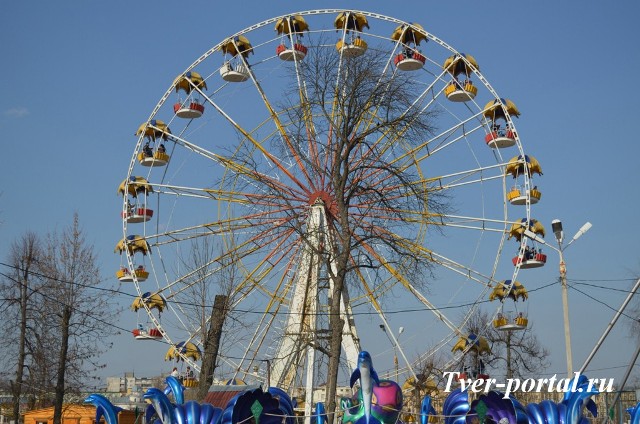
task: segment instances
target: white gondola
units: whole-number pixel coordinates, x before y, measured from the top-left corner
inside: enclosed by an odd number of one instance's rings
[[[134,207],[126,212],[122,212],[122,216],[126,221],[128,223],[139,223],[148,221],[152,218],[153,214],[153,210],[141,207]]]
[[[476,86],[469,81],[463,84],[453,82],[448,85],[445,89],[445,94],[448,100],[455,102],[465,102],[471,100],[475,98],[478,90]]]
[[[222,78],[226,81],[231,82],[243,82],[249,79],[250,74],[248,70],[244,64],[238,64],[234,66],[228,60],[220,69],[220,74]]]
[[[411,71],[418,70],[422,68],[426,62],[426,57],[417,51],[413,51],[410,56],[404,53],[398,54],[394,59],[394,63],[396,67],[400,70],[407,71]]]
[[[202,116],[204,112],[204,107],[202,104],[195,102],[190,102],[188,105],[179,103],[174,104],[174,111],[178,117],[183,118],[189,119],[193,119],[198,118]]]
[[[529,195],[524,189],[520,189],[515,186],[511,191],[507,193],[507,200],[513,205],[525,205],[528,198],[531,205],[532,204],[537,204],[541,197],[541,193],[538,189],[533,189],[529,190]]]
[[[344,42],[341,40],[337,42],[336,47],[337,51],[343,56],[352,58],[361,56],[365,53],[368,47],[366,42],[360,38],[355,38],[352,43]]]
[[[495,328],[501,331],[510,331],[525,330],[528,325],[528,320],[523,314],[519,314],[519,315],[512,319],[504,315],[498,316],[493,322]]]
[[[134,278],[131,272],[127,268],[123,267],[116,272],[116,276],[120,282],[133,282]],[[144,269],[139,267],[134,272],[137,281],[141,282],[146,280],[149,276],[149,272]]]
[[[170,156],[167,154],[162,152],[156,151],[151,155],[141,152],[138,156],[139,163],[143,166],[151,167],[158,166],[165,166],[169,161]]]
[[[141,326],[131,331],[133,335],[136,340],[155,340],[162,339],[162,335],[160,331],[156,328],[149,328],[145,329],[145,328]]]
[[[279,57],[281,59],[285,61],[298,61],[303,60],[307,53],[307,47],[299,43],[295,43],[292,49],[283,44],[278,45],[276,49],[276,53]]]
[[[520,269],[524,269],[535,268],[541,267],[545,265],[547,258],[545,254],[540,253],[536,253],[530,257],[526,258],[523,257],[522,260],[517,256],[512,259],[514,266],[520,263]]]
[[[492,148],[505,148],[514,146],[516,144],[515,135],[511,130],[504,132],[493,131],[485,136],[485,141],[488,146]]]

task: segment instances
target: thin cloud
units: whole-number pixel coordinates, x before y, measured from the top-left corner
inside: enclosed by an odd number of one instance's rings
[[[4,112],[4,115],[11,118],[22,118],[28,116],[30,113],[28,109],[24,107],[16,107],[9,109]]]

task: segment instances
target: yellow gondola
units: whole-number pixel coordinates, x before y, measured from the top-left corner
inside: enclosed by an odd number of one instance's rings
[[[179,76],[174,82],[176,93],[183,91],[186,93],[186,97],[183,101],[180,97],[178,102],[174,104],[174,111],[178,117],[188,119],[193,119],[201,117],[204,112],[204,106],[197,95],[199,90],[205,90],[207,87],[206,82],[198,72],[189,71]]]
[[[532,156],[524,155],[524,157],[520,155],[512,158],[508,163],[505,169],[505,175],[511,175],[515,178],[527,174],[531,179],[533,172],[542,175],[540,163]],[[514,205],[525,205],[529,201],[531,205],[536,203],[541,199],[541,194],[536,185],[527,192],[516,184],[507,194],[507,200]]]
[[[132,255],[139,252],[145,255],[151,253],[150,246],[144,237],[136,235],[130,235],[125,239],[121,239],[115,247],[114,252],[122,254],[125,251]]]
[[[221,45],[221,49],[224,54],[228,54],[234,57],[240,54],[245,58],[251,53],[253,53],[253,48],[248,38],[242,35],[241,35],[228,39],[225,43]]]
[[[335,28],[339,30],[346,30],[348,31],[353,30],[361,32],[364,27],[369,28],[368,20],[364,14],[347,11],[340,13],[336,18],[334,22]]]
[[[309,27],[307,23],[302,16],[298,15],[293,15],[279,18],[275,25],[275,29],[279,35],[283,34],[300,33],[304,31],[308,31]]]
[[[131,305],[131,309],[136,312],[140,309],[144,308],[145,303],[149,309],[157,309],[161,313],[165,309],[167,305],[166,301],[162,295],[155,293],[146,292],[141,296],[136,297]]]
[[[249,70],[246,65],[245,61],[249,54],[254,52],[252,46],[248,39],[244,36],[240,35],[232,38],[230,38],[221,45],[221,51],[226,55],[231,55],[231,60],[225,61],[219,72],[221,76],[225,81],[232,82],[242,82],[248,80],[250,76]]]
[[[166,141],[171,133],[170,129],[163,121],[154,119],[140,125],[136,132],[136,136],[143,136],[147,141],[137,156],[140,164],[144,166],[163,166],[167,164],[169,160],[169,156],[166,152],[164,144],[155,145],[156,140]]]
[[[399,70],[410,71],[421,69],[426,62],[426,58],[417,48],[421,41],[428,40],[421,25],[417,24],[406,25],[404,24],[397,27],[391,35],[391,39],[399,42],[403,44],[402,52],[397,55],[394,59],[394,64]]]
[[[518,117],[520,113],[516,106],[512,101],[508,99],[500,98],[488,102],[485,106],[483,110],[483,115],[488,118],[494,121],[499,118],[505,118],[505,110],[509,115]]]
[[[145,178],[138,176],[131,176],[130,178],[122,181],[118,188],[117,194],[122,195],[128,194],[134,198],[141,194],[147,195],[153,192],[153,188]]]
[[[200,360],[201,356],[200,350],[194,343],[190,342],[180,342],[174,346],[170,347],[165,356],[165,361],[172,360],[180,361],[183,360],[183,357],[189,358],[195,361]]]
[[[334,25],[336,29],[344,31],[344,34],[336,44],[336,50],[344,57],[358,57],[365,53],[368,47],[367,43],[359,36],[364,27],[369,28],[368,22],[366,16],[360,13],[346,11],[341,13],[335,18]]]
[[[520,156],[513,157],[508,163],[506,167],[505,172],[507,175],[511,174],[514,178],[525,173],[525,169],[529,176],[535,173],[542,175],[541,165],[533,156],[525,155],[518,155]]]
[[[524,286],[518,281],[514,282],[509,291],[507,290],[511,284],[511,280],[506,280],[498,283],[490,295],[488,300],[492,301],[497,299],[503,302],[505,299],[510,298],[516,302],[520,297],[523,301],[528,299],[528,293]]]
[[[490,132],[485,137],[485,141],[490,148],[503,148],[510,147],[516,144],[516,133],[510,125],[506,118],[506,112],[511,116],[519,117],[520,113],[515,104],[511,100],[501,98],[490,101],[486,104],[483,110],[483,115],[488,119],[490,127]],[[506,126],[501,128],[501,123]]]
[[[514,237],[518,242],[520,242],[525,230],[529,230],[537,235],[545,236],[545,229],[543,225],[538,221],[534,219],[531,219],[528,224],[526,218],[524,218],[520,221],[512,224],[509,234],[508,238]]]
[[[281,18],[276,22],[275,28],[278,34],[283,36],[283,41],[276,47],[276,53],[283,61],[298,61],[304,59],[306,56],[308,49],[299,41],[303,31],[307,31],[309,27],[305,20],[299,15],[294,15]],[[285,44],[285,38],[291,38],[291,42]]]
[[[457,342],[452,349],[452,352],[456,352],[458,351],[463,352],[468,349],[468,350],[476,352],[479,354],[486,354],[491,352],[491,350],[487,340],[483,337],[479,337],[472,333],[467,336],[461,336]]]
[[[445,95],[450,101],[457,102],[465,102],[473,99],[477,96],[478,89],[473,83],[471,76],[474,70],[479,70],[479,67],[474,57],[467,54],[462,53],[448,57],[443,64],[443,70],[447,72],[452,76],[452,80],[445,88]],[[459,81],[458,76],[462,74],[466,75],[464,81]]]

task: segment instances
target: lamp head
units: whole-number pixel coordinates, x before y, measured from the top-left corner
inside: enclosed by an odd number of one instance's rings
[[[554,219],[551,224],[552,224],[552,230],[556,238],[559,243],[562,243],[563,239],[563,230],[562,223],[559,219]]]

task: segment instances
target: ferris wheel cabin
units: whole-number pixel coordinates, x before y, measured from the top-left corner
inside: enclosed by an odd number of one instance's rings
[[[145,329],[142,325],[138,328],[132,330],[133,337],[137,340],[155,340],[162,339],[162,335],[160,331],[156,328],[151,327]]]
[[[230,82],[243,82],[249,79],[249,71],[244,64],[238,63],[234,65],[229,61],[222,66],[220,70],[220,74],[223,80]]]
[[[225,56],[225,59],[228,55],[232,56],[229,60],[225,60],[219,72],[223,80],[230,82],[242,82],[247,80],[250,76],[249,70],[245,62],[248,55],[252,53],[253,47],[247,38],[243,36],[237,36],[227,40],[221,47],[221,50]]]
[[[478,88],[473,83],[471,79],[473,72],[479,69],[478,63],[473,56],[463,53],[459,53],[446,59],[443,65],[443,69],[450,74],[452,79],[445,88],[444,93],[448,100],[454,102],[466,102],[475,98],[478,92]],[[463,82],[460,82],[459,77],[464,77]]]
[[[276,53],[281,60],[288,61],[300,61],[307,55],[307,47],[301,43],[302,33],[310,28],[302,16],[297,15],[280,18],[276,23],[275,29],[281,37],[281,42],[276,49]]]
[[[525,189],[518,187],[513,187],[507,194],[507,200],[513,205],[524,205],[527,203],[527,199],[529,199],[530,204],[537,204],[541,197],[541,192],[537,188],[531,189],[527,192]]]
[[[165,166],[169,162],[170,156],[164,152],[156,151],[151,153],[142,151],[138,155],[138,159],[139,163],[143,166],[151,167],[160,166]]]
[[[181,118],[192,119],[198,118],[202,116],[204,112],[204,106],[197,102],[193,101],[188,104],[176,103],[174,106],[174,111],[176,115]]]
[[[143,207],[132,207],[125,212],[121,212],[121,216],[125,219],[127,223],[136,223],[147,222],[152,218],[153,214],[153,210]]]
[[[511,130],[502,131],[495,129],[485,136],[485,141],[488,146],[492,148],[505,148],[514,146],[516,143],[515,137],[515,133]]]
[[[193,119],[201,117],[204,112],[204,106],[198,97],[200,90],[205,90],[207,86],[206,82],[199,73],[192,71],[188,71],[176,78],[174,85],[176,93],[184,92],[186,99],[178,96],[178,100],[174,105],[174,112],[178,118]]]
[[[532,254],[529,256],[523,256],[521,259],[518,255],[512,259],[514,266],[520,265],[520,269],[538,268],[544,266],[548,257],[544,254],[538,252]]]
[[[394,63],[396,67],[400,70],[407,71],[412,71],[421,69],[424,65],[426,61],[426,57],[417,51],[411,51],[409,48],[408,51],[398,54],[394,59]]]
[[[276,49],[276,53],[279,57],[281,59],[285,61],[298,61],[303,60],[307,53],[307,47],[299,43],[295,43],[292,48],[288,48],[285,44],[280,44]]]
[[[367,43],[363,40],[357,36],[351,43],[340,40],[336,43],[336,49],[342,56],[347,57],[353,58],[361,56],[365,53],[368,47]]]
[[[465,102],[474,99],[478,92],[478,88],[473,84],[471,80],[468,80],[463,83],[461,83],[456,80],[451,82],[446,86],[445,90],[445,94],[448,100],[455,102]]]
[[[141,282],[147,280],[149,276],[149,272],[145,270],[145,268],[141,265],[135,269],[133,276],[128,268],[122,267],[116,272],[116,276],[120,282],[134,282],[134,274],[137,281]]]
[[[512,331],[523,330],[527,328],[528,324],[528,320],[521,312],[513,318],[512,318],[507,315],[503,314],[499,314],[497,318],[493,322],[494,327],[499,330],[504,331]]]

